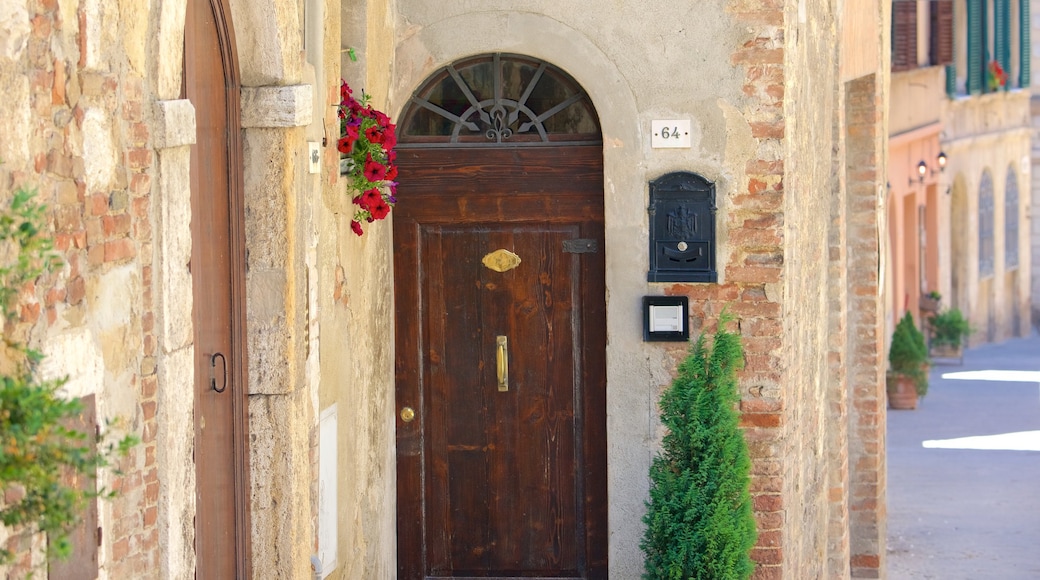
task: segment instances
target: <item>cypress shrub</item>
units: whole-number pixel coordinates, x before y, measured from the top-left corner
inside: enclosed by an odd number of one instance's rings
[[[738,424],[737,404],[739,400],[736,372],[744,363],[740,336],[724,330],[729,318],[723,314],[710,348],[703,332],[678,368],[678,376],[660,399],[661,422],[667,429],[662,446],[650,469],[651,489],[644,522],[647,527],[641,546],[646,556],[644,580],[721,580],[750,578],[754,565],[748,555],[757,537],[749,490],[750,459],[746,442]]]

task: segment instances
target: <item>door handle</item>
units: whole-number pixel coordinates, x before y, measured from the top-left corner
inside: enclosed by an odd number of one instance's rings
[[[218,352],[212,355],[211,360],[211,386],[212,390],[218,393],[222,393],[226,390],[227,382],[227,370],[226,359],[223,354]],[[221,373],[219,376],[216,370],[218,357],[221,363]],[[221,379],[218,388],[218,375]]]
[[[508,381],[508,350],[507,337],[503,335],[499,335],[496,339],[496,361],[498,392],[506,392],[509,390]]]

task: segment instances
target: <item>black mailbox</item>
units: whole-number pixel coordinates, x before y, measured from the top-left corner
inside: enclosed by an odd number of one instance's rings
[[[650,268],[647,281],[654,282],[717,282],[715,224],[715,186],[699,175],[689,172],[672,172],[650,182]]]

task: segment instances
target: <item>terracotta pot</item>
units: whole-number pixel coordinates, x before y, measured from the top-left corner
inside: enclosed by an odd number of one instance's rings
[[[887,385],[887,391],[889,408],[899,410],[913,410],[917,408],[918,397],[916,387],[912,378],[905,375],[897,374],[890,374],[886,377]]]
[[[927,296],[920,296],[919,309],[924,312],[938,312],[940,300],[938,299],[931,298]]]
[[[963,355],[963,345],[955,346],[943,344],[934,346],[931,349],[931,356],[937,358],[951,358],[960,359]]]

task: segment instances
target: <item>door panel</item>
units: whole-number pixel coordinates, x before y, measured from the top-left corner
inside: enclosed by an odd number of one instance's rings
[[[242,272],[240,161],[238,131],[238,90],[230,56],[232,40],[222,4],[203,0],[188,1],[185,36],[185,95],[195,106],[197,134],[196,144],[191,148],[191,207],[194,353],[195,357],[195,443],[196,489],[195,546],[197,558],[196,577],[221,579],[249,577],[248,525],[246,504],[245,403]]]
[[[602,249],[602,190],[577,191],[558,186],[554,194],[519,193],[532,182],[502,180],[497,187],[474,191],[465,179],[421,180],[423,152],[408,151],[401,162],[401,188],[422,200],[395,215],[395,289],[397,296],[398,406],[416,409],[415,421],[398,420],[398,511],[399,579],[489,577],[606,578],[605,323],[602,251],[574,254],[564,251],[564,240],[591,239]],[[500,249],[510,250],[522,259],[516,268],[499,273],[481,263],[485,255]],[[497,336],[506,336],[508,348],[508,391],[498,390]],[[461,150],[450,156],[468,177],[465,155],[481,157],[482,152]],[[512,152],[536,163],[548,161],[547,152]],[[586,179],[602,168],[597,162],[579,171]]]

